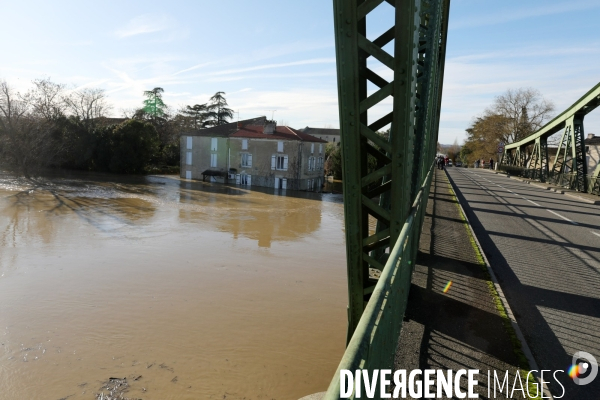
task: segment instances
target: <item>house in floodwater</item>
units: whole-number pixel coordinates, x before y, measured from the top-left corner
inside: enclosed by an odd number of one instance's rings
[[[181,138],[181,178],[198,179],[224,183],[234,183],[238,185],[270,187],[282,189],[311,190],[320,190],[324,182],[324,162],[326,141],[286,126],[277,126],[275,121],[270,121],[264,117],[232,123],[183,134]]]

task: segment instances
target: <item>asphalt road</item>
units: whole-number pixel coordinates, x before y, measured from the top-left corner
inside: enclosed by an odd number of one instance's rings
[[[457,194],[505,294],[540,369],[549,370],[568,370],[574,353],[581,351],[589,352],[600,362],[600,206],[587,204],[569,197],[487,171],[451,167],[446,170],[457,188]],[[565,388],[565,399],[600,399],[600,375],[589,385],[578,386],[563,372],[555,374]],[[559,398],[563,391],[550,374],[546,373],[553,394]]]

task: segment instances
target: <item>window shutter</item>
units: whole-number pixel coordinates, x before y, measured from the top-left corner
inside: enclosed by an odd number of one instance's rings
[[[187,138],[187,149],[192,149],[192,138],[193,137],[189,136]]]
[[[247,185],[250,186],[251,186],[251,175],[247,175]]]
[[[247,165],[248,167],[252,167],[252,154],[247,154]]]
[[[192,165],[192,152],[190,151],[189,150],[186,154],[186,164],[188,165]]]
[[[276,167],[276,156],[274,155],[272,155],[271,166],[271,170],[274,170]]]
[[[216,151],[217,149],[217,138],[211,138],[211,151]]]
[[[240,184],[240,174],[237,174],[235,175],[236,179],[236,184]]]
[[[242,142],[242,150],[247,150],[248,148],[248,141],[247,139],[243,139]]]
[[[322,154],[323,146],[322,144],[319,144],[319,154]]]
[[[287,180],[288,179],[284,178],[282,180],[282,189],[286,189],[287,187]]]
[[[283,141],[279,141],[277,147],[278,145],[277,150],[279,152],[283,152]]]
[[[284,161],[283,170],[287,170],[288,168],[288,156],[286,156],[288,155],[284,156]]]
[[[311,143],[311,154],[315,153],[314,152],[314,143]]]

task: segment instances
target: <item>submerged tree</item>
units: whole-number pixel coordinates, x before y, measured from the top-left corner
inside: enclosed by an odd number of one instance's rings
[[[15,91],[4,81],[0,81],[0,162],[6,167],[29,178],[32,171],[39,167],[45,167],[55,162],[60,151],[61,145],[56,136],[56,126],[53,120],[42,117],[45,114],[38,109],[41,99],[37,88],[24,94]],[[48,110],[54,107],[50,103]]]

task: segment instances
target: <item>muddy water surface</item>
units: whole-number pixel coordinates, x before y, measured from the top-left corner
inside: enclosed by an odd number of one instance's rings
[[[24,181],[0,174],[0,399],[94,399],[108,378],[125,378],[129,387],[124,397],[146,399],[294,399],[326,389],[344,349],[346,318],[345,258],[341,196],[294,192],[255,191],[209,183],[182,181],[174,177],[148,177],[124,178],[85,175]]]

